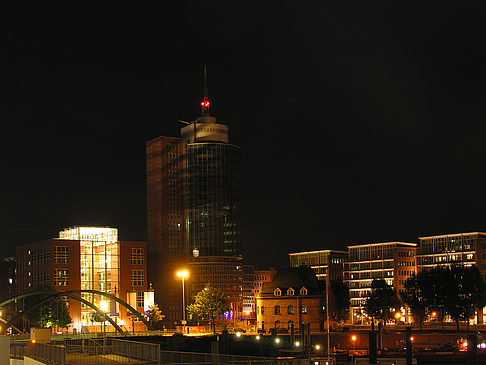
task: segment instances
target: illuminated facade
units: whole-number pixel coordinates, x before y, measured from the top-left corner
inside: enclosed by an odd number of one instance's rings
[[[349,252],[348,262],[345,263],[344,276],[345,283],[349,286],[350,292],[350,313],[352,324],[364,324],[368,322],[367,318],[363,317],[363,308],[365,300],[369,297],[371,290],[371,284],[374,279],[381,279],[394,288],[398,294],[407,279],[416,274],[416,248],[417,244],[413,243],[399,242],[387,242],[381,243],[348,246]],[[409,318],[408,313],[403,312],[402,320],[406,322]]]
[[[313,251],[293,253],[289,254],[290,267],[311,267],[319,280],[325,280],[328,272],[330,280],[338,279],[342,280],[343,276],[344,264],[348,257],[348,252],[332,250],[321,250],[317,251]]]
[[[273,329],[278,332],[289,333],[293,324],[295,330],[300,330],[303,324],[309,324],[311,332],[323,331],[325,327],[325,318],[324,314],[325,304],[325,298],[324,283],[318,280],[313,270],[307,267],[294,267],[277,269],[275,275],[271,281],[265,281],[261,290],[257,297],[257,326],[258,330],[267,332]]]
[[[58,238],[22,246],[17,249],[18,273],[18,292],[23,293],[38,287],[52,286],[58,291],[81,290],[95,290],[111,294],[129,303],[141,313],[143,313],[149,299],[145,300],[147,290],[146,267],[146,242],[127,242],[118,240],[118,229],[106,227],[86,227],[76,226],[60,232]],[[124,307],[106,297],[91,293],[80,293],[81,297],[106,312],[120,325],[128,330],[132,330],[135,323],[131,321],[131,316]],[[73,322],[72,327],[79,331],[98,325],[91,320],[92,309],[74,299],[69,299],[69,309]],[[146,328],[140,324],[135,329]]]
[[[441,266],[461,265],[466,267],[476,265],[485,279],[486,275],[486,233],[478,232],[472,232],[470,233],[465,233],[441,235],[424,237],[419,237],[420,244],[417,255],[417,264],[419,270],[430,267]]]
[[[174,273],[182,267],[188,267],[190,274],[188,278],[188,303],[194,295],[208,285],[217,287],[226,292],[232,312],[241,312],[243,283],[240,242],[241,181],[240,172],[240,148],[229,143],[227,126],[217,123],[215,118],[209,115],[209,101],[206,95],[201,103],[202,116],[181,129],[181,138],[159,137],[147,142],[146,148],[147,184],[147,220],[150,282],[155,290],[155,299],[166,316],[166,324],[172,326],[181,318],[182,294],[180,281]]]
[[[438,266],[444,266],[448,267],[455,265],[469,267],[475,265],[479,270],[484,280],[486,280],[486,233],[480,232],[471,232],[467,233],[449,234],[423,237],[419,237],[420,244],[417,254],[417,270],[421,270]],[[477,312],[475,321],[479,324],[485,323],[484,308]]]

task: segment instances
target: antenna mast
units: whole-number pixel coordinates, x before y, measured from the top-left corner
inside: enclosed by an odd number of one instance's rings
[[[204,65],[203,94],[203,99],[201,102],[202,116],[205,117],[209,117],[210,115],[209,111],[210,103],[208,96],[207,79],[207,72],[206,65]]]

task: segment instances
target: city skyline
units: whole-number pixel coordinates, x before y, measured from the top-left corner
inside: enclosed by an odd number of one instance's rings
[[[242,248],[245,261],[259,267],[288,265],[287,253],[325,249],[343,250],[349,244],[395,241],[418,242],[418,237],[485,230],[482,159],[486,151],[482,88],[483,52],[478,45],[482,35],[482,7],[443,2],[436,7],[390,4],[385,8],[374,8],[369,4],[321,4],[310,9],[298,4],[263,5],[256,14],[251,7],[234,9],[231,5],[181,4],[169,9],[122,6],[91,9],[66,4],[59,8],[39,7],[12,11],[3,63],[4,84],[1,88],[5,139],[1,147],[5,173],[1,188],[2,213],[1,217],[2,257],[13,256],[17,245],[48,239],[59,230],[74,225],[118,226],[122,240],[146,240],[145,187],[145,142],[162,135],[177,135],[183,121],[198,115],[202,86],[202,65],[208,64],[208,81],[214,116],[231,129],[231,142],[242,148],[243,204]]]

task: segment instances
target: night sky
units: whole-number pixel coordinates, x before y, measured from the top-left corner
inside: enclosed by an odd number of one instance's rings
[[[0,49],[0,118],[1,124],[0,257],[14,256],[15,246],[55,237],[61,229],[74,225],[97,225],[118,227],[121,240],[146,240],[145,185],[145,142],[160,135],[179,136],[180,119],[189,121],[200,115],[203,64],[207,64],[209,93],[216,119],[230,128],[230,141],[242,147],[244,194],[243,253],[248,262],[262,268],[287,264],[289,252],[323,249],[346,249],[346,245],[390,241],[417,242],[418,236],[486,230],[486,203],[485,42],[486,8],[483,2],[453,1],[422,2],[323,1],[197,2],[177,1],[169,7],[169,2],[132,2],[131,6],[110,2],[52,7],[41,1],[0,11],[1,36]]]

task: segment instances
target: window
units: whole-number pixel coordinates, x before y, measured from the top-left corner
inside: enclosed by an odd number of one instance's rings
[[[69,284],[69,270],[63,269],[55,269],[54,274],[54,285],[57,286],[68,286]]]
[[[143,286],[144,284],[144,271],[142,270],[131,270],[131,285],[134,286]]]
[[[281,328],[281,323],[278,319],[276,322],[275,320],[275,328]]]
[[[135,265],[143,265],[144,263],[144,249],[142,248],[131,248],[130,251],[130,264]]]
[[[277,305],[274,307],[274,312],[276,315],[280,314],[280,307],[281,306]]]
[[[303,304],[301,307],[301,312],[302,314],[306,314],[307,312],[307,308],[306,304]]]
[[[304,287],[302,287],[300,291],[300,295],[307,295],[307,289]]]
[[[294,294],[294,290],[291,288],[290,287],[287,291],[287,295],[289,296],[293,296]]]
[[[281,296],[281,291],[278,287],[276,290],[275,288],[274,295],[277,296]]]
[[[293,305],[288,305],[288,314],[294,314],[294,309]]]
[[[144,307],[144,292],[137,292],[136,294],[136,298],[137,308],[141,308]]]
[[[290,331],[294,323],[292,320],[289,320],[288,323],[288,328]]]
[[[68,263],[68,247],[66,246],[54,246],[54,262],[60,264]]]
[[[264,312],[264,306],[261,306],[261,313],[263,316]]]

